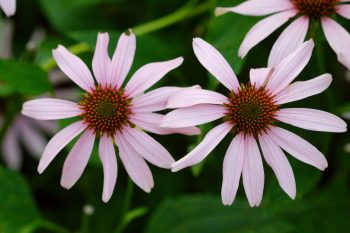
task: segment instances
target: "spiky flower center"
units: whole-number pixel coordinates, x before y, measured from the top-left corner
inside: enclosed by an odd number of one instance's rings
[[[124,94],[123,90],[118,90],[114,88],[97,86],[92,93],[88,93],[84,94],[82,99],[79,104],[84,112],[81,116],[88,125],[90,129],[94,130],[97,135],[101,135],[106,134],[113,137],[113,135],[125,125],[130,124],[127,116],[131,113],[129,108],[131,101]]]
[[[259,135],[262,132],[267,130],[268,126],[274,123],[274,117],[276,112],[279,108],[275,103],[272,96],[262,87],[258,88],[249,84],[246,86],[242,86],[238,93],[230,92],[230,103],[226,105],[228,111],[226,115],[226,120],[235,126],[233,127],[234,133],[242,132],[246,135],[251,135],[255,137]]]
[[[310,16],[312,18],[320,18],[321,16],[325,16],[330,15],[335,13],[337,3],[339,3],[339,0],[291,0],[293,4],[294,4],[301,14]]]

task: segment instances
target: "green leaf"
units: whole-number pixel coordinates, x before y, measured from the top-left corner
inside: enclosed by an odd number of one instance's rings
[[[146,207],[139,207],[129,211],[125,216],[123,220],[123,224],[127,225],[135,219],[139,218],[143,216],[148,212],[148,208]]]
[[[47,73],[40,69],[38,66],[24,62],[17,61],[11,60],[0,60],[0,96],[6,96],[12,94],[37,95],[42,94],[45,92],[49,91],[51,86],[48,77]]]
[[[26,182],[18,173],[0,168],[0,233],[21,233],[26,232],[35,225],[39,217],[37,209],[35,205],[28,186]]]

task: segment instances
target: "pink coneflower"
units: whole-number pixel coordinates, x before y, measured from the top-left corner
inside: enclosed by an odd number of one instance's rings
[[[250,81],[247,85],[240,84],[232,69],[219,52],[209,44],[197,37],[193,43],[194,51],[201,64],[229,90],[228,96],[207,90],[187,90],[177,93],[168,100],[168,108],[180,108],[169,113],[162,120],[161,126],[168,127],[188,127],[210,122],[221,118],[224,122],[212,129],[195,149],[183,158],[172,164],[172,172],[197,164],[207,157],[212,150],[218,145],[230,131],[234,137],[226,153],[223,166],[222,202],[226,205],[231,205],[235,197],[239,184],[241,173],[245,191],[251,206],[258,206],[262,199],[264,183],[264,173],[259,144],[266,162],[270,165],[277,177],[279,183],[282,188],[293,200],[296,194],[296,186],[292,169],[282,149],[296,158],[321,170],[327,168],[327,161],[320,151],[303,139],[291,132],[277,126],[281,122],[309,130],[333,132],[346,132],[346,122],[336,116],[326,112],[312,109],[300,108],[281,108],[282,104],[299,100],[322,92],[330,85],[332,78],[328,73],[307,81],[291,83],[309,62],[314,44],[312,40],[304,43],[294,52],[280,62],[273,71],[269,68],[255,69],[250,70]]]
[[[350,5],[341,3],[350,2],[350,0],[248,0],[234,7],[222,8],[220,7],[216,9],[216,14],[219,15],[229,12],[233,12],[244,15],[257,16],[271,15],[257,23],[248,33],[243,41],[239,50],[239,56],[243,58],[256,45],[263,40],[278,28],[284,24],[291,18],[298,15],[298,18],[285,29],[274,45],[271,52],[278,55],[269,57],[273,58],[269,62],[269,68],[277,65],[278,61],[296,48],[305,39],[308,29],[310,20],[315,20],[320,21],[328,43],[338,56],[338,60],[350,70],[349,64],[339,57],[344,51],[349,51],[345,54],[350,56],[350,35],[343,27],[334,20],[329,17],[333,15],[338,14],[347,19],[350,19]]]
[[[16,0],[0,0],[0,6],[2,10],[3,10],[7,17],[13,16],[15,14],[16,8]]]
[[[158,134],[165,134],[178,133],[192,135],[200,133],[198,128],[192,127],[177,129],[160,128],[158,125],[163,115],[152,112],[164,110],[168,97],[181,89],[174,87],[164,87],[142,94],[169,72],[179,66],[184,61],[181,57],[170,61],[147,64],[138,70],[123,88],[123,84],[132,64],[136,47],[136,37],[131,31],[130,35],[122,34],[120,38],[112,60],[109,58],[108,51],[109,36],[106,32],[98,35],[97,43],[92,65],[97,84],[94,80],[87,66],[77,57],[61,45],[53,51],[53,55],[60,69],[73,81],[84,90],[83,99],[78,103],[57,99],[48,98],[29,101],[24,104],[22,113],[33,118],[43,120],[63,119],[73,117],[79,117],[78,121],[66,127],[52,138],[45,149],[37,169],[41,174],[61,150],[78,135],[82,133],[70,152],[64,164],[61,181],[61,185],[68,189],[74,185],[82,174],[88,162],[96,137],[99,137],[99,154],[104,170],[103,201],[107,202],[113,193],[117,176],[117,161],[114,146],[114,141],[118,147],[120,158],[128,174],[137,185],[146,192],[150,192],[154,184],[152,174],[145,160],[161,168],[169,168],[174,160],[166,149],[141,129]]]

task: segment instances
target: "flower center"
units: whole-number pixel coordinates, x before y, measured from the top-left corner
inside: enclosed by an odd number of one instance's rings
[[[339,0],[291,0],[293,4],[294,4],[301,14],[310,16],[312,18],[319,18],[322,16],[326,16],[335,13],[337,3],[339,3]]]
[[[237,93],[230,92],[230,103],[226,105],[228,111],[226,116],[226,120],[234,125],[234,133],[242,132],[246,135],[251,135],[256,136],[267,129],[269,125],[273,124],[275,121],[274,117],[276,112],[279,108],[275,103],[272,96],[263,88],[257,88],[249,84],[246,86],[242,86],[240,91]]]
[[[127,116],[131,113],[129,108],[131,100],[124,96],[123,90],[117,90],[114,88],[97,86],[93,92],[84,94],[83,98],[79,104],[84,111],[81,116],[85,121],[88,125],[89,128],[94,130],[96,134],[101,135],[107,133],[108,135],[113,137],[115,133],[119,130],[125,125],[130,124]]]

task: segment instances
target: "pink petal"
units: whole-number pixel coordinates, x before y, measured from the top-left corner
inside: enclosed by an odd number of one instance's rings
[[[143,190],[148,193],[149,193],[154,186],[154,182],[153,179],[152,174],[148,166],[142,157],[135,151],[134,147],[129,144],[125,139],[123,134],[119,133],[115,135],[115,141],[118,146],[119,150],[119,155],[124,166],[128,174],[133,181],[138,186]]]
[[[263,165],[258,145],[255,139],[251,136],[246,136],[245,141],[244,153],[245,153],[244,157],[242,174],[243,178],[243,183],[244,187],[249,203],[251,207],[258,206],[260,205],[262,199],[264,186],[264,174]]]
[[[111,137],[104,135],[100,137],[99,148],[99,156],[101,161],[103,165],[104,178],[103,189],[102,200],[106,203],[109,201],[113,193],[116,184],[117,178],[117,161],[114,147],[113,140]]]
[[[196,127],[174,128],[168,128],[160,127],[159,124],[163,118],[164,116],[160,114],[152,113],[136,113],[138,114],[134,114],[130,115],[130,121],[137,126],[149,132],[161,135],[176,134],[193,135],[197,135],[201,133],[200,129]]]
[[[332,49],[338,54],[342,53],[345,51],[350,50],[350,34],[342,26],[332,19],[328,17],[322,17],[321,20],[323,30],[327,40]]]
[[[266,85],[267,82],[273,71],[273,69],[271,68],[260,68],[256,69],[251,69],[250,72],[250,81],[252,85],[255,85],[255,87],[259,87],[258,88]]]
[[[269,135],[265,134],[259,136],[259,140],[263,155],[266,161],[273,170],[278,180],[279,184],[283,190],[287,193],[290,198],[295,199],[296,193],[296,185],[293,171],[291,166],[288,160],[281,149],[274,141],[270,139]]]
[[[44,151],[39,163],[38,170],[39,173],[42,173],[56,156],[61,150],[87,127],[82,121],[80,121],[70,125],[63,129],[54,136],[48,143]]]
[[[171,112],[165,115],[160,125],[162,127],[178,128],[198,125],[210,122],[218,119],[223,117],[227,111],[226,107],[218,105],[201,104],[203,105],[197,105],[185,108],[178,109]]]
[[[280,121],[298,127],[310,130],[328,132],[346,132],[347,126],[345,122],[340,118],[334,115],[327,112],[322,111],[313,109],[301,108],[288,108],[286,109],[282,109],[277,112],[275,118]]]
[[[268,63],[268,67],[276,67],[280,61],[296,50],[304,41],[308,30],[309,24],[309,18],[305,16],[301,16],[289,25],[282,33],[274,44],[270,53]]]
[[[337,7],[337,13],[343,17],[347,19],[350,19],[350,5],[346,4],[339,4]]]
[[[228,123],[224,123],[222,124],[217,126],[210,131],[208,133],[200,144],[188,154],[184,157],[171,165],[172,171],[175,172],[187,167],[198,164],[199,163],[207,157],[212,151],[223,139],[229,132],[232,128],[232,126]]]
[[[342,64],[348,69],[350,70],[350,50],[346,51],[343,51],[345,52],[338,54],[338,61]]]
[[[201,87],[197,85],[195,85],[195,86],[183,88],[177,87],[164,87],[158,88],[145,94],[135,98],[132,102],[132,112],[136,113],[143,112],[153,112],[160,111],[166,109],[166,106],[169,98],[176,93],[183,90],[190,89],[197,89]]]
[[[275,98],[276,104],[280,105],[282,104],[291,102],[303,99],[320,93],[327,89],[330,85],[332,81],[332,76],[329,74],[324,74],[322,75],[307,81],[301,81],[295,82],[289,85],[289,86],[279,93],[277,95]]]
[[[78,140],[73,147],[69,153],[64,163],[61,180],[61,186],[69,190],[78,180],[81,176],[87,164],[91,154],[94,145],[95,135],[92,130],[86,130]]]
[[[111,61],[109,57],[108,52],[109,37],[108,33],[99,33],[97,39],[95,51],[92,63],[92,66],[95,77],[98,83],[104,86],[108,85],[109,84],[113,85],[112,81],[111,72]]]
[[[145,159],[151,163],[159,167],[164,168],[170,168],[172,163],[175,161],[167,150],[159,143],[151,137],[145,133],[137,129],[133,128],[125,127],[123,130],[123,136],[126,141],[131,145],[135,151]]]
[[[8,17],[13,16],[15,14],[16,10],[16,0],[0,0],[0,6],[6,15]]]
[[[236,136],[232,141],[226,153],[223,164],[223,178],[222,187],[221,191],[222,201],[224,205],[231,205],[234,200],[239,186],[239,182],[243,166],[244,154],[244,135],[241,133]]]
[[[198,89],[188,89],[186,90],[177,92],[177,93],[170,97],[168,101],[167,108],[179,108],[188,107],[199,104],[214,104],[223,105],[224,103],[228,103],[229,101],[227,97],[219,93],[213,91]]]
[[[74,82],[80,87],[86,91],[91,92],[93,88],[94,90],[95,85],[94,84],[94,80],[88,68],[81,59],[76,56],[69,51],[64,47],[60,45],[59,45],[57,49],[54,49],[52,53],[60,69]]]
[[[271,34],[289,20],[289,18],[294,17],[297,13],[297,11],[293,9],[294,10],[283,11],[283,12],[272,15],[260,21],[252,27],[245,37],[239,49],[239,57],[244,58],[251,49]]]
[[[313,166],[323,171],[328,165],[327,161],[321,152],[315,147],[305,140],[295,134],[291,132],[278,127],[272,127],[268,134],[271,139],[283,149],[293,156],[297,159],[303,162]]]
[[[305,42],[296,50],[285,58],[276,66],[274,71],[266,86],[266,89],[270,90],[271,94],[275,95],[284,89],[297,77],[307,64],[311,58],[312,52],[314,45],[314,41],[310,40]]]
[[[58,125],[56,121],[41,121],[33,120],[24,116],[23,115],[23,119],[20,119],[33,124],[34,122],[34,124],[47,134],[50,135],[54,135],[59,129]]]
[[[179,58],[172,60],[164,62],[151,63],[146,65],[142,67],[132,76],[130,80],[127,84],[125,88],[125,92],[127,96],[132,97],[136,96],[142,93],[146,90],[152,86],[162,78],[169,72],[181,65],[183,61],[183,57],[179,57]]]
[[[257,16],[269,15],[270,14],[286,10],[293,9],[294,7],[290,0],[248,0],[234,7],[220,7],[216,8],[215,12],[216,16],[224,14],[228,12],[232,12],[244,15]]]
[[[112,59],[111,75],[112,81],[111,79],[111,83],[114,83],[117,88],[120,88],[123,84],[124,81],[126,77],[129,72],[133,62],[136,49],[136,38],[134,33],[133,33],[130,29],[128,34],[124,33],[120,36],[117,46]]]
[[[235,92],[239,91],[239,83],[237,78],[234,72],[223,56],[221,55],[219,51],[207,42],[200,38],[195,38],[193,41],[193,46],[194,52],[196,56],[202,65],[221,83],[227,88]]]
[[[18,136],[19,136],[17,132],[16,131],[15,127],[10,127],[4,136],[3,142],[1,145],[3,159],[6,165],[10,168],[15,170],[19,170],[21,168],[23,160],[23,155],[21,150],[20,147]]]
[[[83,112],[79,107],[79,105],[73,102],[68,101],[59,99],[44,98],[40,99],[28,101],[23,104],[22,112],[21,113],[26,116],[41,120],[52,120],[69,118],[73,117],[78,116]]]

